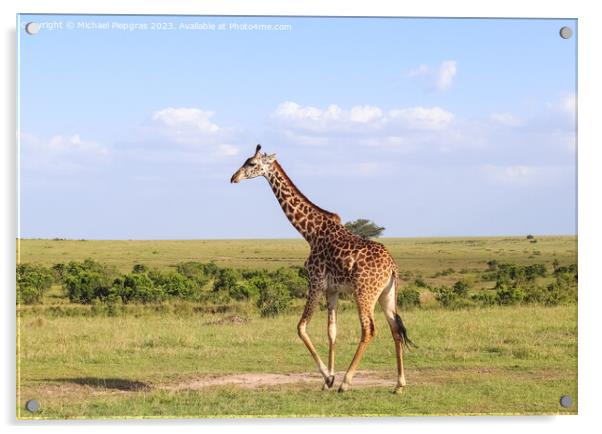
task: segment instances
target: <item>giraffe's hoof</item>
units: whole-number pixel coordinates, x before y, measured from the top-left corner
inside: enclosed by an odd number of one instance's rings
[[[344,382],[340,385],[340,386],[338,390],[339,393],[346,392],[349,388],[349,384]]]
[[[323,390],[327,390],[331,388],[332,388],[335,378],[333,374],[326,379],[325,378],[325,382],[323,386]]]
[[[391,392],[394,394],[402,394],[403,392],[404,387],[402,386],[396,386],[394,390]]]

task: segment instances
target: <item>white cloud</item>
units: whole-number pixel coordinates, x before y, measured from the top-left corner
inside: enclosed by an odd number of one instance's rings
[[[312,106],[303,106],[290,100],[278,105],[271,115],[274,129],[287,141],[298,145],[329,146],[333,145],[370,147],[393,150],[397,152],[407,153],[422,147],[433,149],[454,148],[460,143],[458,139],[460,135],[452,129],[455,118],[454,114],[440,107],[409,107],[386,109],[371,105],[359,105],[344,109],[335,103],[323,108]]]
[[[440,66],[437,72],[436,77],[436,87],[440,90],[444,90],[450,87],[457,72],[457,61],[444,61]]]
[[[83,153],[98,156],[106,156],[108,153],[108,149],[95,142],[82,140],[79,134],[74,134],[70,136],[58,135],[52,137],[46,145],[48,150],[55,153],[61,153],[65,154],[70,153]]]
[[[546,166],[524,165],[502,165],[486,164],[481,166],[480,170],[484,177],[491,183],[512,186],[524,186],[537,184],[542,185],[546,185],[554,181],[564,175],[570,177],[574,167],[570,166]]]
[[[425,64],[422,64],[418,67],[409,71],[404,75],[408,78],[413,79],[420,79],[425,90],[434,90],[443,91],[447,89],[452,85],[457,72],[457,61],[453,60],[445,60],[438,67],[432,68]]]
[[[323,110],[310,106],[303,107],[294,102],[287,101],[280,104],[276,109],[273,115],[281,119],[298,120],[305,120],[307,119],[317,121],[325,118],[328,119],[336,119],[340,111],[339,107],[333,105],[329,106],[327,110]]]
[[[397,108],[389,110],[386,114],[384,110],[378,107],[369,105],[355,106],[347,110],[334,104],[330,105],[325,109],[309,106],[304,107],[294,102],[287,101],[280,104],[272,114],[272,118],[279,122],[283,127],[301,131],[326,133],[339,132],[351,132],[384,131],[390,128],[397,128],[428,130],[438,130],[444,128],[450,124],[454,118],[453,114],[439,107],[427,108],[423,107]]]
[[[355,106],[348,110],[345,110],[336,104],[332,104],[323,109],[312,106],[303,106],[291,101],[286,101],[279,104],[271,115],[272,119],[310,131],[319,132],[324,132],[339,129],[347,129],[354,125],[360,128],[367,125],[374,124],[383,118],[383,111],[378,107],[368,105],[360,106]]]
[[[438,130],[445,128],[451,123],[454,117],[452,113],[438,107],[427,108],[418,106],[420,107],[405,108],[403,109],[393,109],[389,111],[389,117],[392,122],[399,121],[406,127],[411,129]]]
[[[80,134],[59,134],[46,139],[27,132],[21,132],[19,135],[21,167],[28,169],[67,171],[74,171],[91,169],[107,161],[110,154],[109,148],[91,140],[83,139]]]
[[[366,106],[357,106],[353,107],[350,111],[350,118],[352,122],[366,123],[371,122],[377,119],[382,117],[383,113],[381,109],[377,107],[365,105]]]
[[[577,95],[573,92],[560,93],[553,101],[548,101],[545,107],[547,111],[543,114],[547,119],[556,117],[558,122],[560,119],[564,122],[569,122],[572,129],[577,109]]]
[[[220,126],[213,119],[215,112],[195,107],[168,107],[152,113],[149,119],[142,128],[136,140],[139,148],[146,148],[145,152],[156,154],[156,158],[163,156],[168,160],[184,159],[199,162],[233,157],[239,153],[240,149],[236,144],[244,141],[244,133],[240,130]]]
[[[514,115],[510,113],[493,113],[490,115],[490,119],[499,124],[510,127],[515,127],[523,125],[525,123]]]
[[[215,114],[210,111],[206,111],[196,108],[174,108],[170,107],[154,112],[152,116],[153,121],[164,125],[169,128],[177,130],[191,130],[198,133],[207,134],[216,133],[220,128],[209,120]]]
[[[565,95],[561,98],[559,106],[560,106],[561,110],[570,115],[574,117],[577,107],[577,97],[574,93],[570,93]]]

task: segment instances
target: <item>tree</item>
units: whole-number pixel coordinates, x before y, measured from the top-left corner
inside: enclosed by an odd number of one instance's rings
[[[362,238],[367,239],[372,238],[379,237],[385,229],[385,228],[377,225],[373,222],[367,219],[359,219],[354,221],[348,222],[344,226],[354,234]]]

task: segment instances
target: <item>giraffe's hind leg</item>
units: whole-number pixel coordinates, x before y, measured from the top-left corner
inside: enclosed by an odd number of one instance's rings
[[[375,335],[374,318],[373,312],[374,308],[373,304],[369,307],[358,304],[361,326],[361,339],[355,354],[350,365],[338,390],[339,392],[343,392],[349,389],[354,375],[368,345]]]
[[[395,345],[396,352],[397,372],[397,383],[393,393],[401,393],[406,383],[403,364],[403,355],[404,333],[403,324],[397,312],[396,297],[397,292],[395,286],[395,281],[393,278],[390,285],[382,292],[379,301],[389,325]]]

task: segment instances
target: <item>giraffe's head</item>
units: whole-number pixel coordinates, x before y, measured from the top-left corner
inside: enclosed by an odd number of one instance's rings
[[[255,153],[252,157],[248,158],[244,163],[234,174],[231,179],[231,183],[237,183],[242,180],[254,178],[260,176],[264,176],[269,172],[270,168],[276,157],[276,154],[267,155],[266,153],[260,153],[261,145],[257,145]]]

